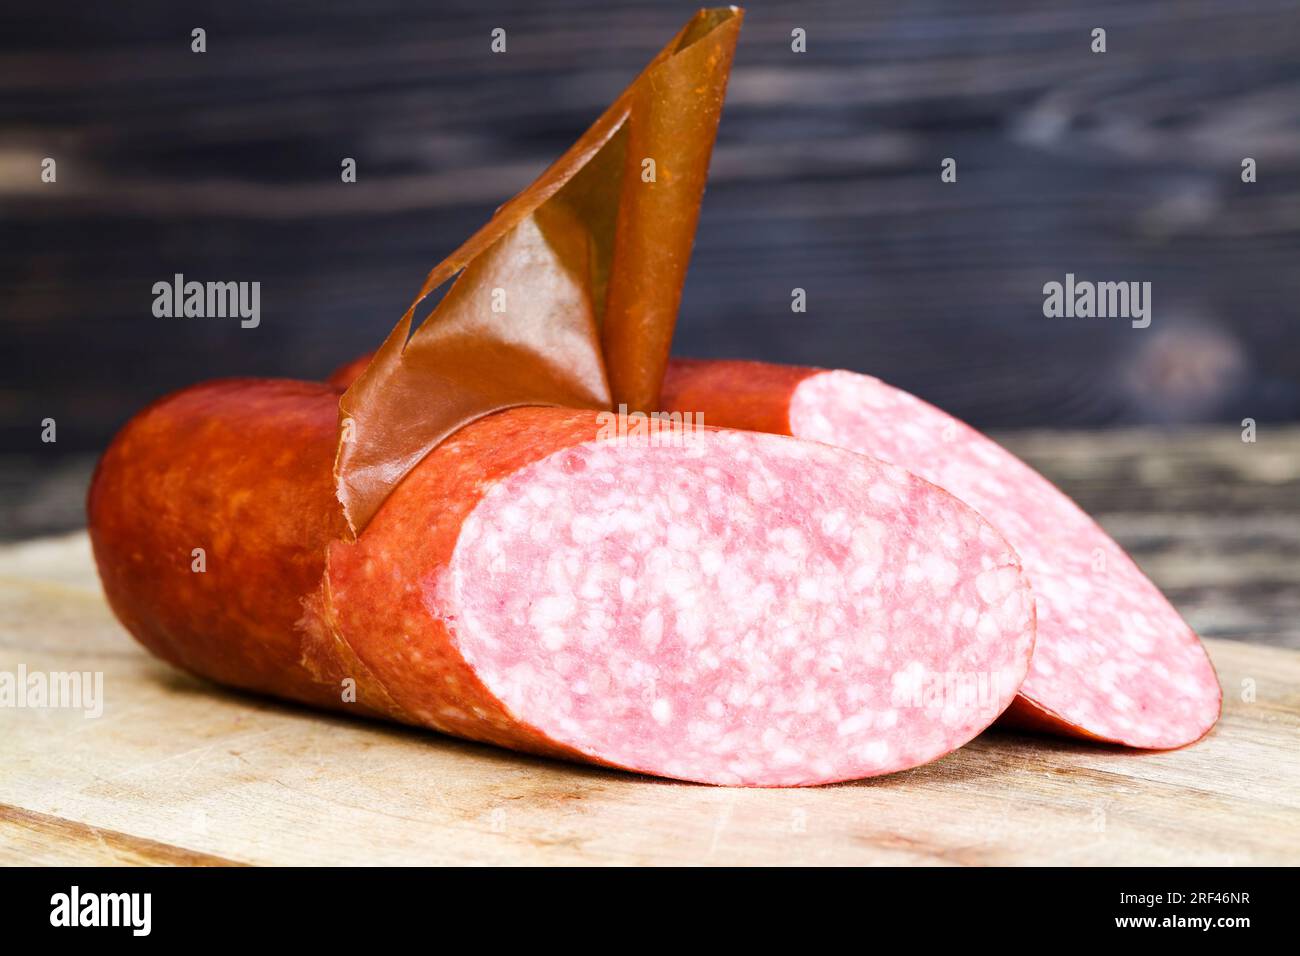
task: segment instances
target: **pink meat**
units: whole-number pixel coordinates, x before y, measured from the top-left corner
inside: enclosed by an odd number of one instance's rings
[[[1091,736],[1143,748],[1173,748],[1198,740],[1214,725],[1220,712],[1221,690],[1200,639],[1126,553],[1087,515],[1051,483],[994,442],[920,399],[871,377],[839,370],[811,374],[798,384],[788,405],[791,433],[864,452],[906,468],[958,495],[997,527],[1020,554],[1036,599],[1039,638],[1019,702],[1010,716],[1024,724],[1041,726],[1055,717]]]
[[[1031,602],[1015,557],[1000,536],[956,499],[898,468],[817,444],[743,432],[708,432],[696,448],[674,449],[592,444],[540,461],[496,484],[466,521],[440,599],[454,609],[460,652],[486,687],[518,718],[575,750],[617,765],[687,779],[729,784],[800,785],[875,775],[927,763],[970,740],[1009,704],[1023,677],[1034,640]]]

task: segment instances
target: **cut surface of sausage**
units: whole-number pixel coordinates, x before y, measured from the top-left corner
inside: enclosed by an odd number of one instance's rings
[[[1199,638],[1133,561],[1096,523],[1055,486],[993,441],[920,399],[869,376],[843,371],[816,371],[799,380],[788,401],[789,430],[794,435],[856,450],[902,466],[946,489],[975,508],[1003,534],[1020,555],[1037,602],[1038,638],[1030,670],[1011,718],[1036,727],[1055,718],[1089,736],[1142,748],[1171,748],[1191,743],[1205,734],[1218,719],[1222,691]]]
[[[858,778],[923,764],[968,741],[1008,705],[1023,676],[1033,637],[1032,610],[1015,557],[1000,536],[957,500],[903,470],[813,443],[743,432],[705,432],[688,448],[628,448],[609,443],[585,443],[540,460],[495,485],[464,523],[443,591],[457,646],[478,677],[516,718],[575,749],[616,765],[686,779],[729,784],[794,785]]]

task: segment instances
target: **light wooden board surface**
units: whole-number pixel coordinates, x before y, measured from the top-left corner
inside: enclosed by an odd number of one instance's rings
[[[1224,641],[1208,641],[1225,690],[1225,717],[1208,739],[1178,752],[1147,754],[992,731],[935,764],[888,777],[817,789],[753,790],[693,786],[532,758],[413,730],[331,716],[223,690],[172,670],[145,654],[117,624],[100,596],[84,534],[0,548],[0,671],[95,671],[104,673],[104,715],[90,720],[79,711],[0,708],[0,863],[553,864],[1292,864],[1300,862],[1300,653]]]

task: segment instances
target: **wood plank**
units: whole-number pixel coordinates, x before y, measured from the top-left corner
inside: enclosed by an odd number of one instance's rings
[[[67,538],[46,548],[66,554],[56,581],[22,580],[0,558],[0,670],[90,670],[104,673],[105,713],[95,720],[71,710],[0,710],[0,858],[50,862],[240,862],[244,863],[825,864],[1285,864],[1300,857],[1300,652],[1218,641],[1207,642],[1225,688],[1225,717],[1208,739],[1177,752],[1145,753],[993,731],[932,765],[883,778],[813,789],[763,790],[710,788],[537,759],[410,729],[326,715],[222,689],[175,671],[146,655],[121,629],[87,578],[85,542]]]
[[[232,862],[216,856],[188,851],[177,847],[14,807],[0,805],[0,866],[18,866],[36,863],[44,865],[110,866],[121,865],[150,866],[168,865],[191,866],[232,866]]]

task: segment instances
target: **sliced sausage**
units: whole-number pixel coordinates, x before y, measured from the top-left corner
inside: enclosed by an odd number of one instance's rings
[[[381,716],[500,746],[695,781],[744,785],[818,784],[899,770],[933,760],[969,740],[1008,707],[1028,667],[1034,634],[1032,601],[1013,550],[972,508],[900,468],[818,443],[740,431],[629,435],[596,412],[533,407],[497,412],[460,429],[409,473],[354,542],[345,541],[332,479],[339,391],[327,385],[236,379],[200,385],[157,402],[124,427],[99,464],[89,498],[90,537],[109,602],[127,628],[161,658],[222,683],[327,707]]]
[[[1003,533],[1021,557],[1036,598],[1038,637],[1029,675],[1004,720],[1010,724],[1146,748],[1173,748],[1196,741],[1211,729],[1220,713],[1221,689],[1199,637],[1130,558],[1087,514],[1051,483],[996,443],[924,401],[871,377],[855,373],[750,362],[674,360],[664,386],[665,408],[702,413],[709,424],[792,435],[862,452],[905,468],[951,492],[973,507]]]

